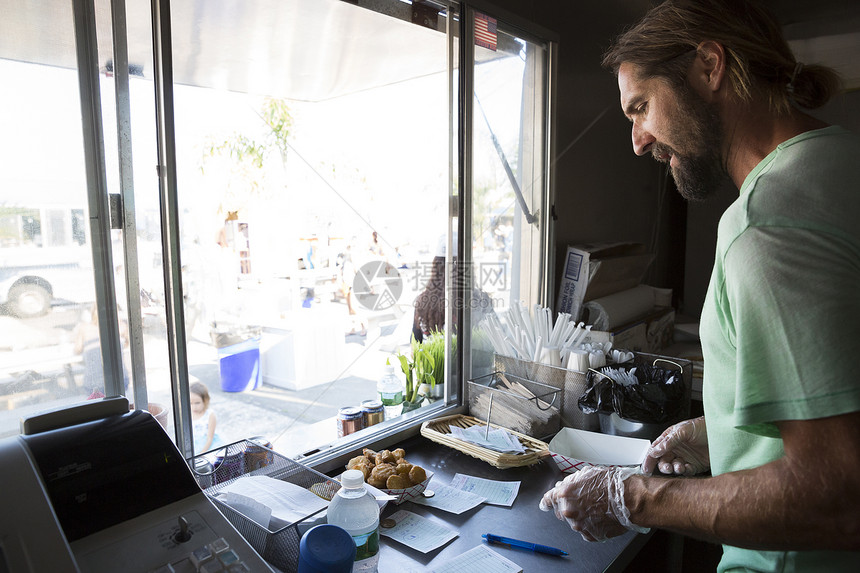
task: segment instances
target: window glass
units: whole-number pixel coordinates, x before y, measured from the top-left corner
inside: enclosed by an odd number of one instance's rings
[[[513,301],[520,301],[528,307],[540,301],[544,246],[541,231],[545,223],[541,218],[547,194],[545,177],[545,123],[546,45],[526,37],[489,16],[477,13],[475,23],[475,69],[474,74],[471,251],[472,303],[471,322],[472,332],[470,352],[472,378],[491,372],[493,358],[491,345],[480,325],[492,312],[501,315]]]
[[[428,287],[440,288],[423,298],[444,307],[444,282],[438,287],[433,262],[447,256],[451,169],[447,14],[437,12],[415,24],[408,4],[384,2],[385,14],[339,1],[232,3],[202,11],[176,5],[172,14],[176,143],[185,321],[190,380],[206,385],[220,438],[228,442],[260,434],[282,452],[299,453],[338,438],[337,412],[379,398],[377,384],[388,361],[404,386],[404,413],[444,398],[441,362],[435,378],[414,372],[410,389],[398,354],[409,366],[417,354],[430,356],[433,333],[447,325],[430,313],[416,320],[413,303]],[[169,380],[148,379],[149,394],[159,401],[169,396]],[[424,340],[412,347],[413,332]]]
[[[78,79],[71,2],[2,2],[3,28],[0,40],[0,126],[6,136],[0,139],[0,189],[0,401],[0,437],[19,433],[19,419],[38,411],[55,408],[104,393],[99,331],[94,312],[95,290]]]
[[[378,385],[387,364],[392,364],[406,400],[387,415],[401,422],[459,399],[461,380],[490,365],[491,356],[475,328],[488,313],[505,309],[514,299],[537,303],[543,248],[538,217],[546,197],[543,171],[545,47],[488,18],[475,48],[472,156],[466,257],[457,261],[459,14],[445,3],[347,2],[336,0],[172,2],[172,105],[175,136],[179,236],[188,373],[193,392],[191,409],[195,452],[259,435],[290,456],[339,440],[341,409],[379,398]],[[43,4],[3,3],[15,36],[0,35],[2,121],[15,138],[3,138],[4,195],[0,210],[1,281],[13,275],[13,252],[61,277],[28,280],[27,296],[4,304],[0,342],[0,433],[15,434],[22,415],[100,395],[103,353],[94,301],[94,273],[71,7],[60,0]],[[125,195],[127,241],[120,230],[110,231],[127,396],[143,390],[152,411],[175,440],[173,392],[165,301],[162,236],[175,230],[164,226],[159,185],[150,1],[126,2],[129,81],[115,83],[108,3],[97,4],[99,63],[107,192]],[[471,367],[462,375],[455,357],[464,347]],[[209,412],[216,415],[215,437],[208,439]],[[473,328],[465,338],[455,327],[463,319]],[[473,289],[466,301],[455,300],[463,284]],[[42,265],[49,252],[63,258]]]

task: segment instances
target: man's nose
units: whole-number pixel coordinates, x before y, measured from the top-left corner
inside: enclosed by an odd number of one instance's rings
[[[641,156],[649,152],[652,145],[655,141],[654,137],[640,126],[634,122],[632,130],[632,140],[634,152],[636,155]]]

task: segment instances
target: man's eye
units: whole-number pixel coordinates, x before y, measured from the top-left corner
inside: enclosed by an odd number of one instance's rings
[[[636,110],[638,114],[643,115],[646,113],[648,104],[645,102],[643,103],[635,109]]]

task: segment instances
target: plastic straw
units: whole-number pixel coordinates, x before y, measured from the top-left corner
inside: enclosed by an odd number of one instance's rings
[[[535,346],[535,350],[533,355],[534,357],[532,361],[535,362],[539,362],[541,353],[543,349],[543,338],[540,336],[538,336]]]

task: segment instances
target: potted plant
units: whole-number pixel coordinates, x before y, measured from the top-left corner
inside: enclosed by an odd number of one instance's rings
[[[419,345],[417,352],[413,350],[417,381],[419,385],[418,394],[427,396],[432,401],[444,396],[443,384],[444,380],[445,356],[445,341],[443,332],[435,332]]]
[[[407,356],[399,352],[395,356],[400,361],[401,369],[405,376],[405,391],[403,397],[403,413],[419,408],[423,400],[418,397],[417,392],[418,386],[415,382],[413,374],[414,370],[414,364]],[[416,343],[414,336],[412,340],[413,350]]]
[[[406,391],[404,395],[404,412],[415,409],[421,406],[425,398],[431,401],[438,400],[444,396],[445,343],[444,332],[436,331],[419,343],[413,336],[411,343],[411,358],[398,352],[397,356],[406,379]],[[452,344],[457,341],[452,337]]]

